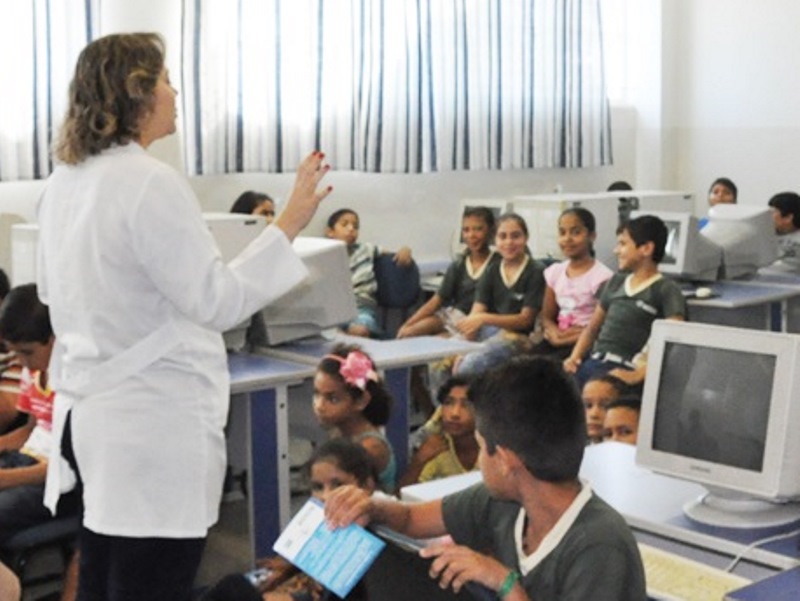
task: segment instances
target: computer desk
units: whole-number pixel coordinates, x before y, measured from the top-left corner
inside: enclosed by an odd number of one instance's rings
[[[395,452],[398,476],[404,473],[408,460],[410,420],[410,368],[454,355],[463,354],[483,348],[480,343],[432,336],[387,340],[378,340],[337,334],[331,337],[310,338],[273,347],[258,349],[265,355],[314,366],[338,343],[358,345],[370,355],[384,375],[384,380],[396,403],[392,410],[389,422],[386,427],[386,434]]]
[[[616,442],[587,446],[580,472],[581,477],[587,480],[597,494],[623,515],[639,540],[717,567],[724,567],[732,558],[745,550],[748,545],[780,530],[760,531],[715,528],[699,525],[686,518],[683,512],[683,505],[704,493],[705,489],[697,484],[657,474],[635,465],[635,446]],[[780,571],[800,565],[799,539],[797,534],[790,539],[773,543],[748,551],[741,567],[737,572],[752,579],[759,579]],[[480,473],[477,472],[405,487],[401,491],[401,498],[410,501],[425,501],[439,498],[462,489],[481,480]]]
[[[790,331],[789,316],[790,303],[795,299],[800,299],[800,285],[796,286],[773,282],[750,279],[751,280],[721,281],[707,285],[715,295],[708,299],[689,298],[687,301],[690,321],[763,330]]]
[[[248,354],[228,353],[232,403],[244,401],[247,405],[248,439],[248,486],[251,564],[257,559],[271,553],[272,545],[290,518],[288,387],[313,377],[314,369],[307,364]]]

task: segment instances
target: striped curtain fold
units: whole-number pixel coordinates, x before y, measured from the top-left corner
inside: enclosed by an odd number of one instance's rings
[[[46,177],[53,168],[50,151],[54,135],[66,111],[68,88],[79,52],[98,32],[99,0],[43,0],[11,1],[0,2],[0,54],[4,57],[3,66],[0,70],[0,88],[3,92],[2,110],[0,110],[0,181],[38,179]]]
[[[414,173],[461,170],[599,166],[611,163],[609,108],[605,90],[599,0],[234,0],[183,0],[183,121],[186,167],[193,174],[258,171],[279,172],[292,170],[309,149],[323,149],[337,170]]]

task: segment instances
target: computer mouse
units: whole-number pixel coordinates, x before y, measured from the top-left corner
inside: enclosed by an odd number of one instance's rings
[[[713,294],[713,290],[708,287],[698,287],[695,291],[696,298],[701,299],[705,299],[710,298]]]

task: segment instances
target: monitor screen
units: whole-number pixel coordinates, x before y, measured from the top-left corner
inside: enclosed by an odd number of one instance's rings
[[[637,445],[637,463],[652,470],[702,484],[710,493],[699,499],[687,499],[686,513],[691,518],[704,523],[727,527],[768,527],[800,520],[800,456],[800,429],[786,425],[800,423],[800,405],[794,401],[800,397],[800,336],[788,334],[658,319],[652,329]]]
[[[658,400],[653,431],[653,449],[758,472],[764,469],[764,455],[772,385],[774,381],[776,357],[770,354],[696,346],[674,342],[666,342],[657,393]]]

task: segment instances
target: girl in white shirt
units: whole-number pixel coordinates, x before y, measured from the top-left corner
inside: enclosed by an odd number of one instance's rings
[[[70,88],[68,114],[55,150],[60,164],[51,175],[37,211],[40,227],[38,280],[40,297],[48,304],[57,340],[51,371],[56,396],[54,434],[59,441],[68,416],[74,457],[82,480],[85,511],[81,538],[80,599],[189,599],[208,528],[216,521],[226,460],[223,430],[227,414],[229,390],[226,355],[221,332],[240,322],[303,280],[307,272],[289,243],[307,223],[331,188],[316,189],[328,169],[321,153],[314,152],[300,164],[294,189],[283,213],[230,264],[224,264],[203,219],[197,199],[183,176],[145,153],[151,142],[175,132],[175,92],[164,65],[164,45],[158,34],[118,34],[97,39],[82,50]],[[62,487],[59,470],[49,469],[45,503],[53,506]]]

